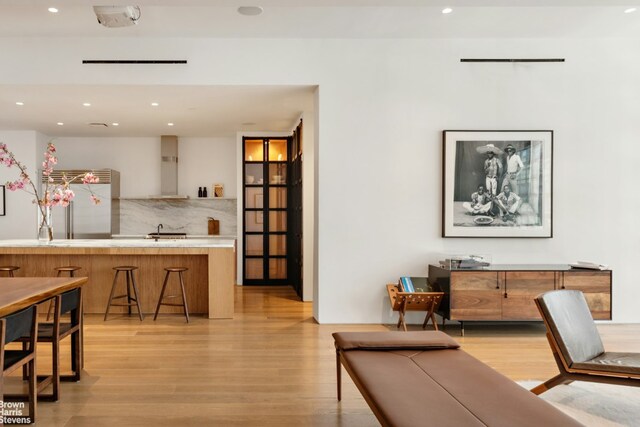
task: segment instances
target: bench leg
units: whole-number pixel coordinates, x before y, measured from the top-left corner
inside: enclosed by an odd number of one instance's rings
[[[337,384],[337,400],[341,402],[341,369],[340,354],[339,350],[336,350],[336,364]]]

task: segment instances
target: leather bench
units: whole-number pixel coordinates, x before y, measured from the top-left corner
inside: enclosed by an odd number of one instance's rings
[[[337,359],[338,398],[341,401],[341,364],[345,368],[382,426],[502,426],[506,427],[577,426],[581,424],[530,392],[460,349],[458,344],[443,332],[429,331],[407,332],[351,332],[334,333]]]

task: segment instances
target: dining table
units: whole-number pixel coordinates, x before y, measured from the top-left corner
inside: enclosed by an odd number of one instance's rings
[[[69,278],[55,277],[15,277],[13,278],[0,278],[0,318],[19,311],[34,304],[38,304],[63,293],[82,286],[87,283],[88,277],[73,277]]]

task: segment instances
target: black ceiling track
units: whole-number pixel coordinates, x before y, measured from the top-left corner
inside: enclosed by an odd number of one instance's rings
[[[187,60],[83,60],[82,63],[85,64],[187,64]]]
[[[551,62],[565,62],[565,58],[525,58],[521,59],[507,58],[492,59],[476,58],[462,58],[459,62],[475,62],[486,63],[490,62],[505,63],[509,63],[522,62],[531,63],[544,62],[542,63]]]

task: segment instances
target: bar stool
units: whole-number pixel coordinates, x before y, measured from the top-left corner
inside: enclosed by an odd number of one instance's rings
[[[64,273],[68,273],[70,277],[75,277],[75,272],[83,268],[76,266],[63,266],[61,267],[57,267],[53,269],[57,272],[56,277],[60,277]],[[51,300],[47,313],[46,321],[49,321],[54,307],[54,302],[55,301]]]
[[[158,315],[159,311],[161,305],[172,306],[182,306],[183,308],[187,323],[189,323],[189,316],[183,277],[182,273],[188,270],[188,268],[182,267],[169,267],[164,269],[166,273],[161,292],[158,302],[154,317],[154,321],[156,320]],[[169,277],[171,273],[178,273],[180,283],[181,291],[181,295],[169,295],[165,296],[165,291],[168,283]],[[163,302],[163,299],[179,298],[181,296],[182,298],[182,304],[174,303],[169,303]]]
[[[142,321],[144,317],[142,313],[139,301],[139,296],[135,279],[134,272],[139,267],[131,266],[118,266],[113,268],[116,272],[114,278],[109,299],[104,318],[105,322],[107,320],[109,312],[110,306],[128,306],[128,315],[132,315],[131,307],[136,304],[140,320]],[[114,296],[117,284],[117,279],[120,272],[124,272],[125,273],[127,289],[125,294]],[[126,298],[127,302],[119,304],[113,303],[114,299]],[[131,296],[131,288],[133,288],[134,297]],[[135,303],[131,302],[135,300]]]
[[[17,266],[0,266],[0,272],[6,272],[8,273],[8,277],[15,277],[14,275],[14,271],[18,270],[21,268]]]

